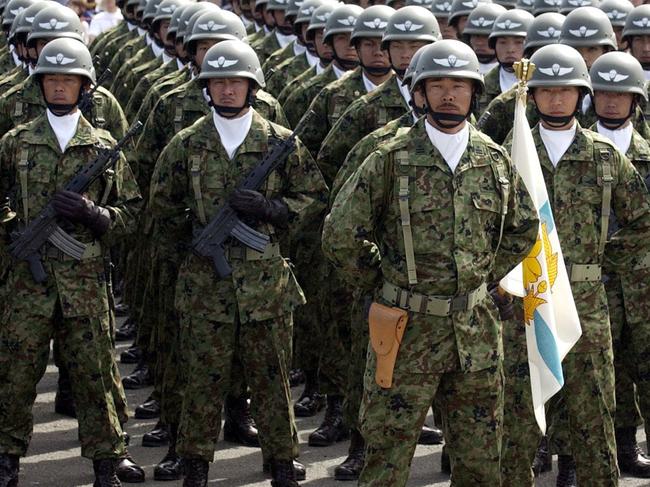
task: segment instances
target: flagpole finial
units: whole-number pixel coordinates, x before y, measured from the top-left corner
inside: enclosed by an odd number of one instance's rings
[[[529,59],[523,58],[520,62],[515,62],[513,66],[516,76],[521,84],[526,84],[532,77],[533,73],[535,69],[535,64],[529,61]]]

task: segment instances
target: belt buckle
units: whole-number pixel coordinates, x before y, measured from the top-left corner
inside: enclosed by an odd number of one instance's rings
[[[459,311],[463,311],[467,310],[468,304],[468,294],[457,296],[451,299],[450,308],[450,312]]]

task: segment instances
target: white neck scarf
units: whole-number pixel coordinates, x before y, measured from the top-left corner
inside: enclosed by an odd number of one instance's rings
[[[406,86],[402,85],[402,80],[398,77],[396,75],[395,80],[396,81],[401,94],[405,101],[408,107],[410,107],[411,98],[411,94],[409,90],[409,86],[407,84]]]
[[[130,22],[127,22],[127,27],[129,31],[130,32],[134,30],[135,28],[136,30],[136,26]]]
[[[316,66],[316,65],[320,64],[320,60],[318,56],[314,55],[308,50],[306,50],[305,54],[309,66],[312,67]]]
[[[334,73],[337,79],[340,79],[346,72],[337,67],[334,63],[333,61],[331,65],[332,66]]]
[[[152,38],[151,37],[148,33],[146,33],[145,38],[146,45],[150,46],[150,45],[154,43]]]
[[[140,37],[145,36],[146,32],[145,30],[139,27],[136,27],[138,34]]]
[[[220,138],[220,142],[226,151],[230,159],[233,159],[235,153],[238,148],[243,142],[248,134],[252,122],[253,110],[249,109],[247,113],[237,118],[226,118],[219,115],[213,108],[213,121]]]
[[[180,59],[176,58],[177,66],[179,71],[181,71],[185,66],[181,61]]]
[[[285,47],[296,39],[296,36],[292,34],[290,35],[285,35],[281,33],[276,28],[275,33],[275,35],[278,42],[280,46],[280,48],[285,48]]]
[[[597,122],[597,132],[611,140],[622,153],[626,154],[630,145],[633,132],[633,127],[632,123],[629,123],[624,127],[618,129],[612,130],[605,127],[599,122]]]
[[[267,35],[271,33],[271,30],[265,25],[263,26],[264,32],[264,34]]]
[[[22,62],[15,51],[11,51],[11,56],[12,54],[13,61],[16,66],[20,66],[23,64]]]
[[[582,103],[581,110],[582,114],[586,114],[589,109],[591,106],[591,97],[589,96],[584,96]]]
[[[362,79],[367,93],[369,93],[375,89],[379,86],[375,84],[366,76],[365,72],[362,72]]]
[[[462,129],[456,133],[450,134],[441,131],[431,125],[428,120],[425,120],[425,126],[427,134],[434,147],[439,151],[443,158],[450,168],[453,173],[458,165],[467,147],[469,139],[469,126],[465,122]]]
[[[250,20],[243,15],[241,15],[239,16],[242,21],[242,22],[247,29],[252,23]]]
[[[55,115],[47,108],[46,112],[49,124],[55,134],[61,150],[63,153],[68,144],[76,132],[81,112],[77,109],[73,113],[59,117]]]
[[[299,43],[297,39],[293,42],[293,46],[292,46],[295,57],[296,56],[300,55],[306,52],[307,52],[306,46],[303,45]]]
[[[498,61],[495,61],[491,63],[479,63],[479,68],[480,74],[485,74],[491,70],[496,66],[498,65]]]
[[[164,52],[164,48],[158,46],[158,44],[152,40],[150,47],[151,48],[153,53],[156,58],[160,58]]]
[[[164,51],[163,50],[162,56],[163,64],[167,64],[168,63],[175,59],[175,58],[170,56]]]
[[[518,82],[517,78],[515,74],[507,71],[501,67],[499,69],[499,79],[501,94],[507,91],[511,88]]]
[[[577,127],[575,120],[571,128],[564,130],[551,130],[547,129],[540,123],[539,128],[540,136],[543,142],[550,160],[555,168],[575,138]]]

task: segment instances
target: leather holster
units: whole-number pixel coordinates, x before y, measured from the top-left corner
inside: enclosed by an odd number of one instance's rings
[[[372,349],[375,353],[376,357],[376,370],[375,379],[377,384],[383,388],[390,388],[392,384],[393,372],[399,347],[408,321],[408,313],[400,308],[387,306],[377,303],[372,303],[369,312],[369,330]]]

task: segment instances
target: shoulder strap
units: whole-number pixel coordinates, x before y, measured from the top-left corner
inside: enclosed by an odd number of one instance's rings
[[[410,192],[409,175],[410,171],[409,156],[407,151],[402,149],[397,151],[394,157],[397,164],[399,191],[398,195],[400,214],[404,245],[409,284],[414,285],[418,283],[415,259],[412,230],[410,216],[410,204],[409,206]]]
[[[101,96],[94,92],[93,97],[93,106],[92,110],[93,118],[93,127],[100,128],[104,129],[106,125],[106,122],[104,106],[104,101]]]
[[[174,129],[175,133],[180,132],[183,128],[183,114],[184,112],[182,104],[178,102],[181,100],[177,100],[176,103],[174,118]]]
[[[114,183],[115,175],[115,171],[112,169],[108,169],[105,173],[105,188],[101,199],[99,203],[101,207],[102,206],[106,205],[112,189]]]
[[[612,169],[611,162],[612,154],[610,150],[605,148],[597,148],[594,143],[594,158],[597,162],[597,170],[599,182],[602,186],[601,226],[598,251],[599,258],[603,255],[606,243],[611,210],[612,184],[614,180],[612,174]]]
[[[20,148],[19,155],[18,168],[23,210],[24,220],[24,224],[29,223],[29,203],[28,180],[28,147],[25,145]]]
[[[206,225],[207,221],[204,204],[203,204],[201,188],[201,158],[197,155],[191,156],[191,168],[190,170],[192,186],[197,207],[198,215],[200,221],[202,225]]]
[[[490,154],[493,161],[492,167],[500,189],[502,202],[500,214],[500,226],[498,242],[495,251],[495,255],[498,251],[502,240],[506,218],[508,211],[508,206],[510,194],[510,180],[508,179],[505,165],[501,155],[496,149],[489,149]]]

